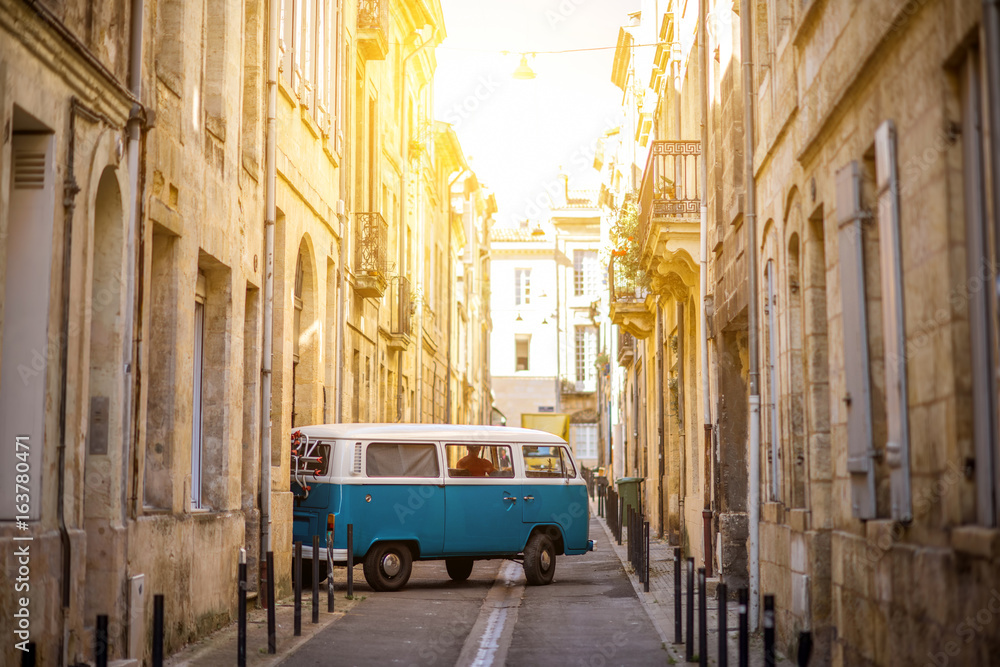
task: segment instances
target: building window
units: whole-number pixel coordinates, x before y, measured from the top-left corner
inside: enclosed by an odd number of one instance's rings
[[[15,109],[11,159],[13,166],[9,179],[10,192],[6,214],[6,266],[3,285],[3,305],[0,391],[0,432],[4,433],[0,447],[0,467],[4,472],[0,485],[0,520],[35,520],[41,517],[41,486],[46,407],[46,379],[51,358],[38,350],[45,351],[50,310],[49,295],[52,249],[53,208],[57,197],[53,134],[18,132],[17,121],[19,109]],[[23,503],[22,495],[28,495],[30,503]],[[27,475],[18,480],[15,475]]]
[[[990,289],[969,289],[969,313],[970,347],[972,366],[971,381],[973,428],[972,452],[975,463],[976,503],[977,523],[988,526],[998,526],[1000,512],[1000,452],[997,448],[997,316],[998,308],[995,291]],[[986,183],[988,152],[982,117],[982,75],[980,71],[980,51],[975,48],[969,50],[959,72],[962,116],[961,120],[967,243],[966,286],[996,285],[996,238],[991,235]],[[997,169],[1000,165],[991,164],[989,169]]]
[[[766,318],[768,349],[766,369],[768,373],[768,412],[770,441],[769,446],[770,481],[770,501],[781,502],[781,441],[779,432],[778,411],[779,392],[777,382],[778,335],[776,323],[777,295],[777,278],[774,260],[769,260],[766,266],[766,283],[767,289],[764,310]]]
[[[591,296],[598,294],[598,252],[593,250],[575,250],[574,255],[574,296]]]
[[[515,269],[515,305],[526,305],[530,303],[530,279],[531,269]]]
[[[529,359],[530,335],[518,335],[515,340],[516,354],[516,360],[515,371],[529,371]]]
[[[203,404],[202,400],[204,357],[205,302],[207,294],[207,280],[204,272],[199,272],[197,279],[194,315],[193,386],[191,457],[191,507],[194,509],[203,507],[201,490],[203,447]]]
[[[571,428],[571,433],[575,455],[578,460],[596,459],[598,455],[598,424],[573,424]]]
[[[574,332],[575,354],[575,378],[577,383],[585,383],[585,390],[594,382],[596,375],[596,328],[589,326],[576,326]]]

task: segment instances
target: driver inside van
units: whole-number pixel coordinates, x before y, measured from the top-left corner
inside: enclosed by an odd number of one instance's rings
[[[471,476],[486,476],[495,471],[494,465],[488,460],[479,456],[481,446],[467,446],[469,454],[458,461],[457,468],[461,470],[467,470]]]

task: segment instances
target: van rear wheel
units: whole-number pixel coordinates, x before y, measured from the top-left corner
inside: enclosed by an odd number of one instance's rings
[[[551,583],[554,576],[556,561],[556,555],[554,546],[550,538],[543,533],[535,533],[529,539],[524,551],[523,566],[527,583],[531,585],[546,585]]]
[[[373,590],[389,592],[399,590],[407,583],[412,571],[412,555],[408,547],[399,543],[387,542],[377,544],[371,547],[364,560],[363,569],[366,580]]]
[[[466,557],[446,558],[446,567],[449,577],[456,582],[461,582],[467,580],[471,575],[474,565],[474,559]]]

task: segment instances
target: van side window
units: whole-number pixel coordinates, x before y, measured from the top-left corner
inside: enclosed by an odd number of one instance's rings
[[[573,462],[568,452],[565,448],[561,447],[559,449],[563,464],[563,468],[565,472],[565,477],[572,478],[576,478],[576,470]]]
[[[563,448],[558,446],[547,446],[525,445],[523,451],[526,477],[533,478],[556,478],[575,477],[575,470]]]
[[[450,444],[445,447],[449,471],[449,477],[479,477],[514,478],[511,447],[507,446],[471,444]]]
[[[435,445],[431,444],[372,443],[368,445],[366,455],[367,477],[400,477],[431,478],[439,476],[439,464]]]

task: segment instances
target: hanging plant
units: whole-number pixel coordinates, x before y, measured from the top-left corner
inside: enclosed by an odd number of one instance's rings
[[[639,209],[637,193],[633,191],[627,194],[617,212],[617,216],[610,229],[609,236],[610,245],[609,252],[615,263],[615,272],[616,292],[626,293],[628,286],[647,286],[649,282],[648,275],[640,268]]]

